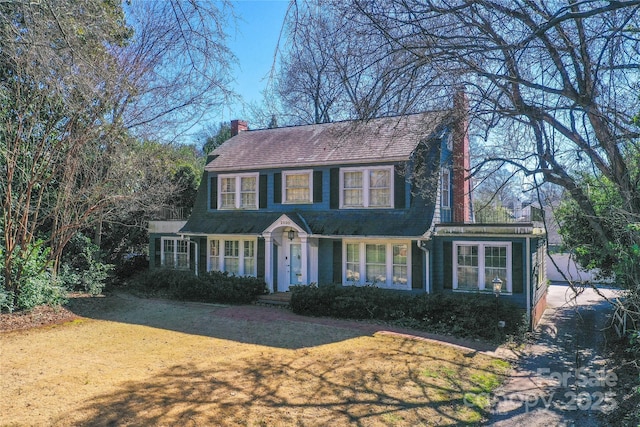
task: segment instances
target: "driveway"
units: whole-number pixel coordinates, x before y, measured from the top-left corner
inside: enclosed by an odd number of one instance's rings
[[[598,415],[612,411],[617,405],[616,385],[617,379],[612,367],[603,355],[606,343],[605,332],[611,312],[611,307],[604,297],[611,299],[619,295],[619,291],[607,288],[600,289],[602,296],[590,288],[581,288],[578,297],[567,284],[555,284],[550,286],[547,301],[548,305],[531,343],[519,355],[515,371],[508,382],[493,395],[494,404],[488,425],[499,426],[525,425],[530,426],[579,426],[584,427],[604,425]]]

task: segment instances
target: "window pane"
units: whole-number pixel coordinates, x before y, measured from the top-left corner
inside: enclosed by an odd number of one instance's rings
[[[209,242],[210,254],[210,270],[216,271],[220,271],[219,257],[220,255],[219,240],[212,240]]]
[[[225,241],[224,266],[225,271],[237,275],[239,274],[239,241]]]
[[[163,240],[163,266],[171,268],[175,268],[174,247],[174,240]]]
[[[181,269],[189,269],[188,248],[189,242],[185,240],[176,240],[176,268]]]
[[[241,180],[241,191],[244,192],[255,192],[256,186],[256,181],[255,177],[242,177]]]
[[[393,283],[399,285],[406,285],[408,280],[407,271],[407,258],[408,246],[405,244],[398,245],[393,245]]]
[[[238,257],[239,255],[239,241],[231,241],[227,240],[226,242],[225,240],[225,257],[229,256],[232,257]]]
[[[310,185],[309,174],[286,174],[285,186],[286,202],[310,202]]]
[[[344,172],[344,187],[343,204],[346,206],[363,206],[363,191],[362,193],[363,183],[362,178],[363,174],[359,170],[354,172]]]
[[[390,170],[371,170],[369,173],[370,180],[369,191],[370,195],[369,206],[378,207],[390,207]]]
[[[359,262],[359,244],[346,244],[346,280],[354,282],[360,282]]]
[[[442,173],[442,186],[441,184],[442,191],[441,195],[442,201],[442,206],[445,207],[449,207],[450,201],[450,195],[449,191],[450,185],[450,175],[448,170],[443,170]]]
[[[507,274],[507,248],[505,247],[486,246],[484,255],[485,263],[485,289],[492,289],[492,281],[495,277],[499,277],[503,282],[503,284],[506,284]]]
[[[244,258],[244,275],[248,275],[251,276],[255,275],[255,248],[254,241],[244,241],[244,248],[243,252]]]
[[[256,201],[256,177],[241,177],[241,208],[254,208],[257,206]]]
[[[386,245],[382,244],[366,244],[366,279],[367,283],[382,283],[386,282]]]
[[[235,192],[236,178],[221,178],[221,208],[235,208]]]
[[[309,174],[286,174],[285,186],[286,202],[310,202],[310,189]]]
[[[457,288],[460,289],[467,290],[478,289],[478,246],[457,246]]]

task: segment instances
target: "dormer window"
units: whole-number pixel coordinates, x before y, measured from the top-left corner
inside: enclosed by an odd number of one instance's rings
[[[284,203],[300,204],[301,203],[313,203],[312,196],[313,192],[312,183],[312,170],[306,170],[304,171],[283,171],[283,185]]]
[[[258,174],[242,174],[240,175],[223,175],[219,176],[218,183],[219,187],[218,191],[219,197],[218,205],[220,209],[249,209],[247,210],[257,209],[258,192],[257,188]]]
[[[382,167],[348,168],[341,169],[340,180],[340,204],[341,208],[391,208],[393,205],[393,167],[389,166]]]

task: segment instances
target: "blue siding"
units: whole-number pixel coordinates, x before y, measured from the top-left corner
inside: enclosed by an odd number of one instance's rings
[[[523,291],[519,293],[514,293],[509,295],[504,294],[500,297],[516,303],[520,308],[526,308],[526,269],[523,261],[527,259],[526,250],[526,238],[489,238],[480,235],[471,237],[456,237],[434,238],[432,245],[430,256],[432,261],[431,266],[431,276],[432,280],[431,284],[433,292],[455,292],[449,289],[444,289],[445,273],[445,265],[447,265],[445,259],[444,242],[476,241],[477,242],[504,242],[519,243],[519,245],[513,245],[513,250],[520,246],[523,263],[520,270],[521,274],[516,277],[516,268],[512,268],[512,280],[522,280]]]
[[[318,249],[318,284],[320,285],[333,283],[333,240],[327,239],[320,239]]]
[[[330,195],[331,190],[330,181],[330,171],[331,167],[314,167],[313,172],[322,172],[322,201],[314,203],[303,203],[299,204],[283,203],[275,203],[274,187],[275,183],[274,174],[286,171],[294,171],[299,169],[276,169],[258,170],[254,171],[267,176],[267,208],[261,210],[273,212],[310,211],[325,211],[330,210]],[[408,202],[412,196],[410,184],[405,182],[404,191],[406,203],[404,209],[408,206]],[[207,180],[203,180],[202,185],[210,186],[213,181],[210,178],[218,174],[209,172]],[[212,191],[206,190],[207,198],[207,208],[209,212],[216,212],[216,210],[208,208],[211,206],[210,197]],[[376,209],[364,209],[362,210],[375,215]],[[392,163],[376,164],[374,166],[384,166],[395,165]],[[343,165],[341,166],[331,166],[334,168],[353,166],[355,165]],[[368,166],[367,164],[358,164],[357,167]],[[243,171],[243,173],[249,173],[252,171]],[[349,209],[349,211],[354,211],[354,209]],[[395,210],[393,209],[384,209],[387,210]],[[228,175],[228,172],[223,173]]]

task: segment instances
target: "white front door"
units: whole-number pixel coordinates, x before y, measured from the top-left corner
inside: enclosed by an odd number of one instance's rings
[[[285,258],[286,268],[287,291],[289,286],[300,285],[305,284],[303,283],[302,254],[302,246],[300,242],[295,240],[287,243],[286,246],[286,254]]]

